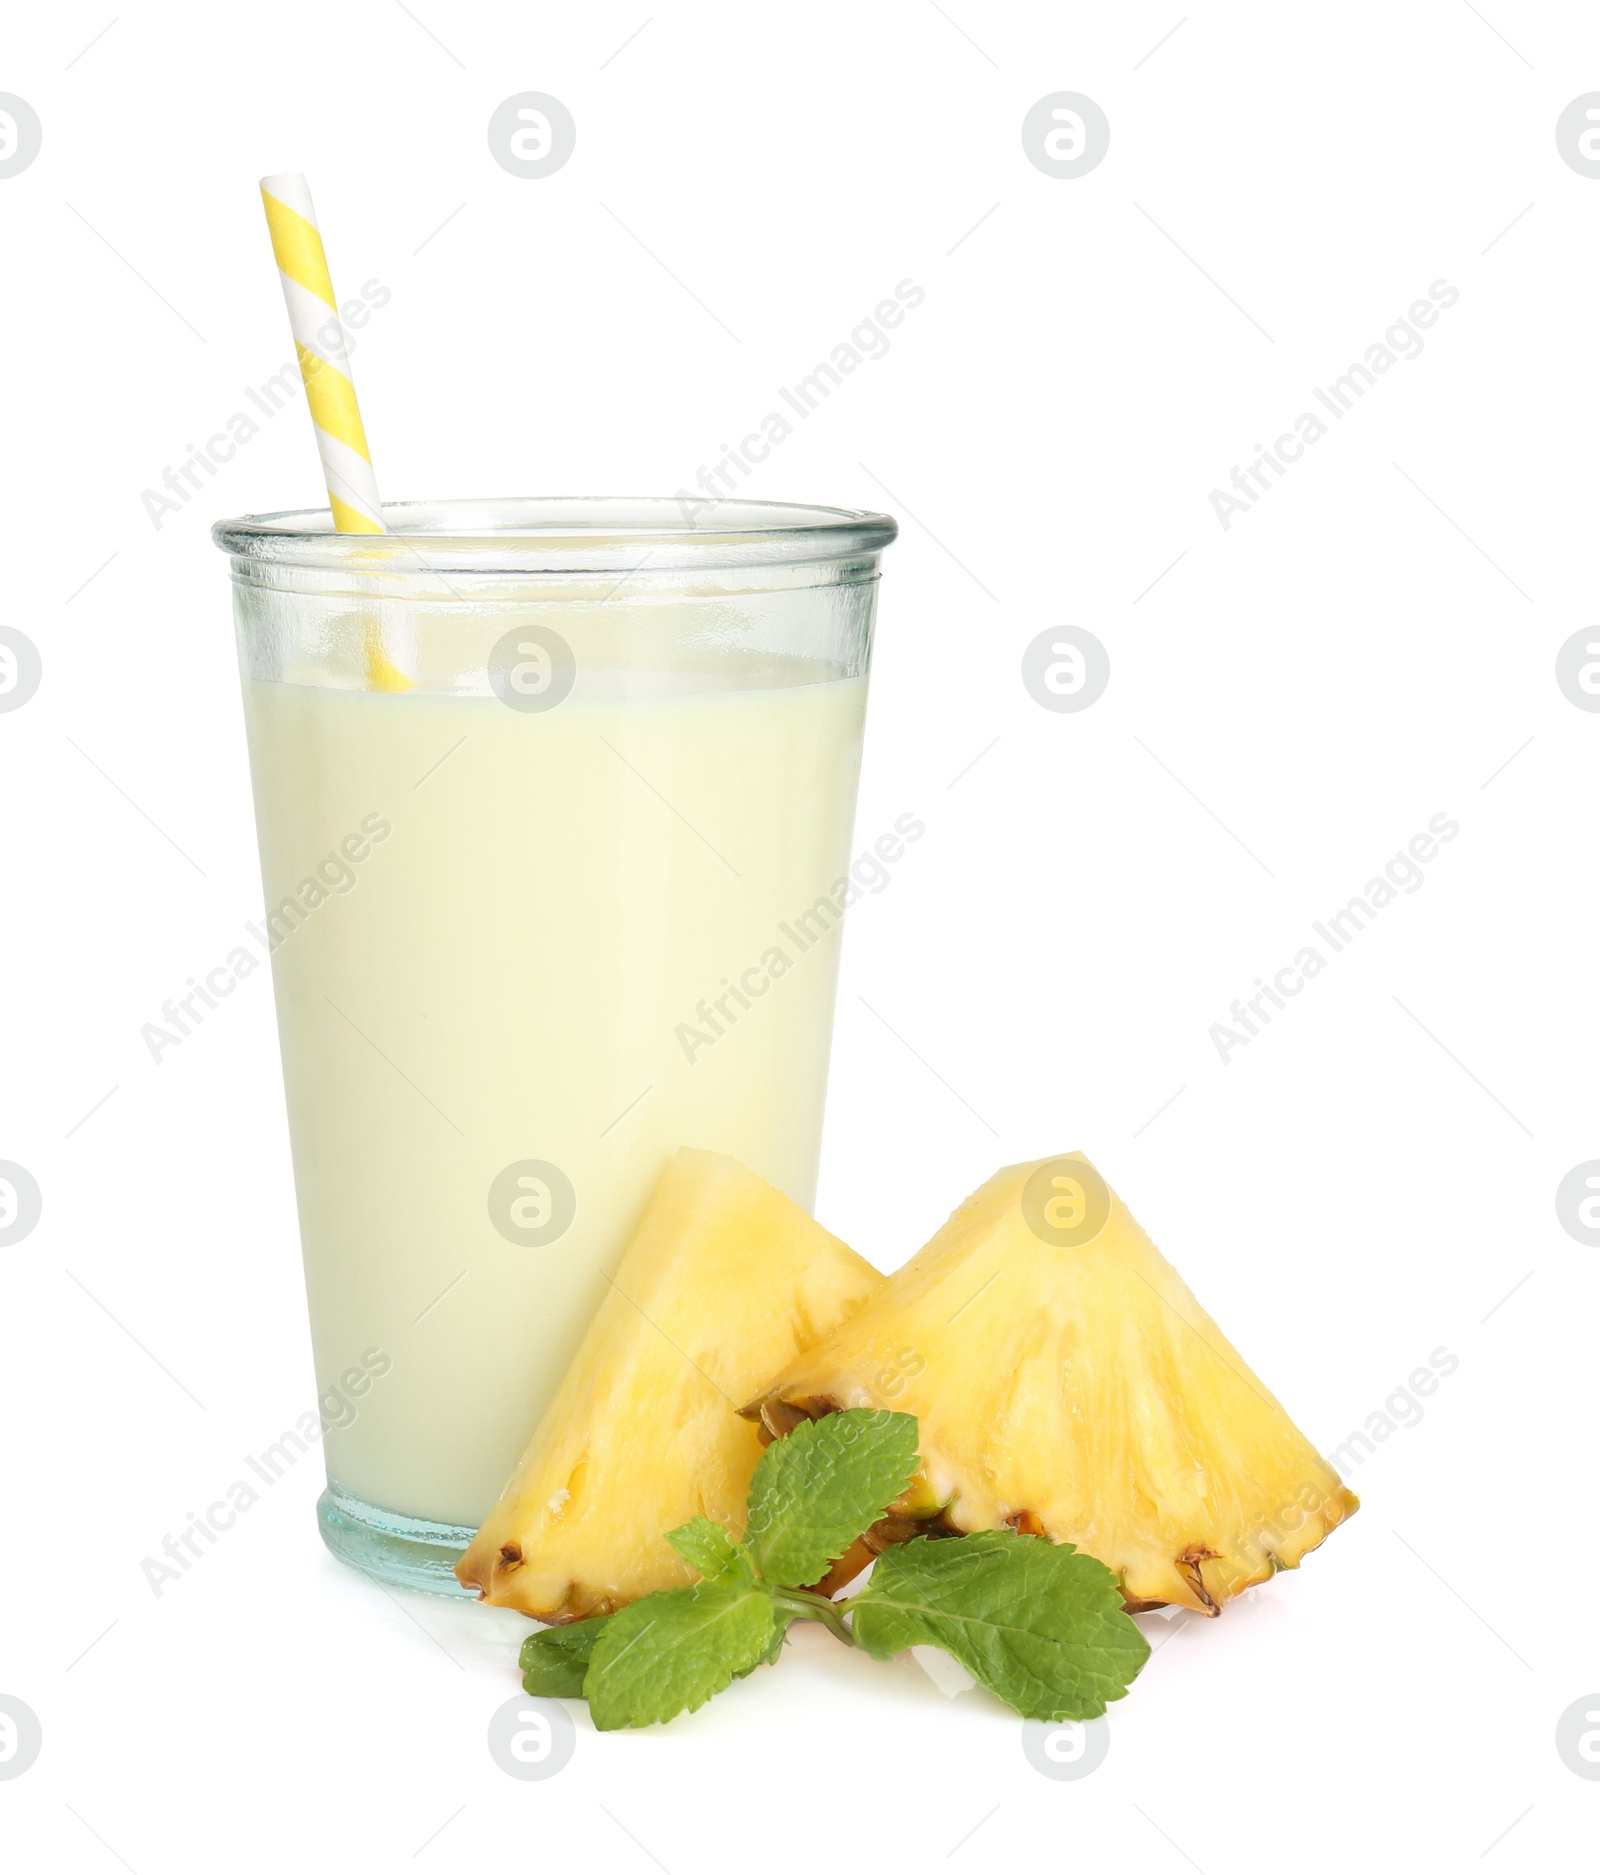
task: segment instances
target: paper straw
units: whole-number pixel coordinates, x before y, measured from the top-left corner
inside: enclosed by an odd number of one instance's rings
[[[295,172],[261,178],[261,192],[319,450],[335,529],[342,533],[382,533],[386,531],[373,468],[351,376],[346,341],[306,177]]]
[[[382,534],[387,532],[349,365],[348,350],[308,184],[301,173],[262,177],[260,187],[322,465],[335,531],[350,534]],[[381,623],[373,616],[364,628],[365,669],[369,689],[402,692],[415,683],[389,656]]]

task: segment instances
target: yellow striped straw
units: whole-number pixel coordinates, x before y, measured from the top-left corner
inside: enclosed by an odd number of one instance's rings
[[[350,370],[348,348],[308,184],[303,174],[293,173],[262,177],[260,189],[320,455],[334,526],[339,533],[380,534],[386,532],[376,481]],[[376,689],[410,689],[411,681],[388,660],[376,624],[368,628],[366,650],[369,683]]]
[[[315,432],[336,531],[350,533],[385,532],[375,477],[351,375],[344,332],[306,177],[297,173],[264,177],[259,184]]]

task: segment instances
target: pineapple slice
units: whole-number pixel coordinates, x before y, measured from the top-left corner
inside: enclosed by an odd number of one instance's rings
[[[1212,1616],[1230,1596],[1298,1561],[1359,1505],[1212,1321],[1084,1155],[1075,1154],[1002,1169],[858,1312],[792,1361],[745,1411],[772,1438],[805,1418],[846,1407],[883,1406],[919,1417],[923,1472],[906,1497],[840,1569],[860,1568],[872,1550],[911,1534],[1010,1528],[1072,1542],[1117,1572],[1130,1609],[1175,1604]]]
[[[783,1196],[730,1157],[684,1148],[664,1172],[582,1343],[513,1475],[455,1571],[483,1599],[553,1623],[577,1620],[696,1579],[662,1535],[697,1515],[742,1532],[749,1483],[764,1441],[734,1410],[760,1382],[861,1305],[884,1281],[877,1271]]]

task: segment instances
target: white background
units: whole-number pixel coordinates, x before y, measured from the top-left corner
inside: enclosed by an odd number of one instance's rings
[[[1572,1866],[1600,1800],[1556,1755],[1557,1717],[1598,1685],[1592,1423],[1596,1257],[1557,1224],[1557,1181],[1600,1150],[1593,1077],[1596,718],[1557,689],[1555,652],[1592,618],[1600,189],[1558,158],[1557,113],[1600,82],[1600,19],[1574,5],[1108,6],[873,4],[528,7],[479,1],[124,9],[107,0],[14,12],[0,76],[43,120],[43,154],[1,187],[4,612],[42,648],[43,688],[0,725],[6,1016],[0,1152],[38,1177],[44,1222],[0,1257],[5,1526],[0,1687],[40,1715],[44,1753],[0,1794],[0,1836],[16,1869],[595,1867],[1076,1864],[1148,1869]],[[819,1215],[883,1268],[897,1266],[998,1163],[1085,1147],[1321,1450],[1331,1450],[1441,1346],[1460,1368],[1351,1478],[1364,1509],[1304,1566],[1206,1622],[1145,1623],[1161,1650],[1112,1718],[1109,1760],[1080,1783],[1037,1775],[1008,1712],[802,1633],[783,1662],[668,1730],[578,1741],[559,1777],[518,1783],[490,1761],[484,1726],[515,1688],[517,1618],[377,1589],[324,1556],[311,1520],[320,1467],[309,1457],[159,1601],[139,1563],[312,1403],[271,997],[260,975],[157,1069],[138,1034],[261,906],[223,561],[206,539],[216,517],[321,499],[303,406],[283,414],[159,531],[139,498],[285,360],[288,336],[254,185],[269,170],[308,171],[341,293],[376,275],[394,295],[360,339],[355,369],[385,495],[675,491],[908,276],[927,300],[751,480],[752,494],[889,509],[904,531],[886,559],[858,839],[914,810],[929,831],[848,927]],[[1207,1031],[1441,811],[1462,829],[1401,900],[1226,1066]],[[1207,498],[1441,278],[1460,301],[1251,512],[1222,529]],[[547,181],[517,181],[489,158],[489,112],[528,88],[557,95],[579,125],[574,159]],[[1081,180],[1041,175],[1019,141],[1027,107],[1062,88],[1088,93],[1110,117],[1110,155]],[[1028,641],[1070,622],[1109,648],[1111,687],[1081,715],[1041,710],[1018,677]]]

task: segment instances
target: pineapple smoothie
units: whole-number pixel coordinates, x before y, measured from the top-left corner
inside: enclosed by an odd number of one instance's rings
[[[543,713],[523,714],[492,696],[335,687],[245,676],[245,702],[317,1381],[325,1389],[377,1348],[393,1363],[361,1398],[355,1420],[325,1437],[331,1489],[387,1514],[471,1530],[488,1514],[579,1342],[655,1181],[681,1145],[730,1154],[807,1210],[813,1198],[838,953],[836,934],[800,951],[778,929],[836,889],[847,871],[867,680],[778,658],[737,667],[612,675]],[[771,993],[728,1003],[715,1045],[685,1048],[679,1031],[754,970]],[[543,1225],[553,1241],[514,1241],[518,1225]]]

